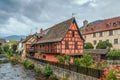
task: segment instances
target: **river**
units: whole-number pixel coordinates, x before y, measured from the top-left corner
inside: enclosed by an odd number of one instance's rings
[[[5,62],[7,63],[0,63],[0,80],[36,80],[35,77],[35,72],[31,70],[29,70],[23,69],[25,68],[21,65],[20,64],[14,65],[9,62]],[[0,57],[0,61],[3,61],[8,59],[4,57]]]

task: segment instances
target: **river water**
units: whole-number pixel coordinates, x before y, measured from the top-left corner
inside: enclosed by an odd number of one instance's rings
[[[1,63],[0,66],[0,80],[36,80],[35,77],[35,72],[31,70],[25,70],[23,66],[18,64],[16,65],[14,65],[9,62],[5,63]],[[2,60],[6,60],[8,58],[0,57],[1,62]]]

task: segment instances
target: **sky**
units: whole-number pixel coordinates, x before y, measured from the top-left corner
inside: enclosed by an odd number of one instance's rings
[[[120,16],[120,0],[0,0],[0,37],[12,35],[27,35],[32,34],[36,32],[39,32],[41,28],[46,29],[58,23],[68,19],[72,17],[73,16],[75,17],[78,25],[80,28],[83,24],[84,19],[85,20],[89,20],[87,21],[90,22],[97,20],[101,20],[109,18],[116,17]],[[72,15],[73,14],[75,15]]]

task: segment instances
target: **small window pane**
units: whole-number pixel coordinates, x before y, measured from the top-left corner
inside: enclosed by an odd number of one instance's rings
[[[114,39],[114,44],[118,44],[118,39]]]
[[[113,30],[112,30],[110,31],[109,32],[109,36],[113,35]]]
[[[96,37],[96,33],[93,33],[93,37]]]

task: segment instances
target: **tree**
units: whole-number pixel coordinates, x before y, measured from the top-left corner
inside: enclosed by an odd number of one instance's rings
[[[0,55],[2,52],[2,47],[0,45]]]
[[[5,53],[9,51],[9,47],[11,47],[7,44],[5,44],[2,46],[4,53],[5,51]]]
[[[110,42],[106,41],[101,41],[97,44],[96,49],[105,49],[113,47],[112,46],[112,44]]]
[[[82,58],[76,58],[73,63],[75,65],[80,66],[87,67],[91,65],[92,65],[93,61],[91,55],[84,53]]]
[[[84,44],[84,49],[93,49],[95,47],[91,44],[93,43],[88,42]]]

